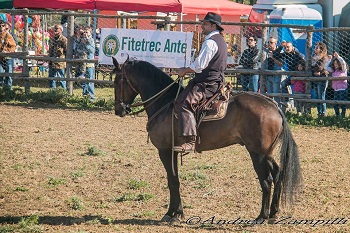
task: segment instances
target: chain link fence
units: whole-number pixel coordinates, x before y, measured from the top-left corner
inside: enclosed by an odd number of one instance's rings
[[[336,104],[344,104],[348,106],[350,98],[346,88],[343,99],[335,98],[332,82],[336,80],[332,72],[328,72],[322,77],[316,77],[313,71],[314,63],[313,55],[318,42],[323,42],[327,48],[327,57],[334,59],[334,52],[337,52],[348,64],[350,60],[350,28],[315,29],[311,26],[223,22],[225,30],[224,36],[228,47],[228,56],[226,76],[227,80],[231,82],[236,90],[253,90],[254,85],[248,84],[253,75],[258,75],[258,91],[274,98],[285,106],[292,108],[301,103],[305,103],[308,109],[319,107],[319,103],[327,103],[327,108],[332,108]],[[50,80],[59,78],[49,76],[49,64],[53,62],[66,62],[65,72],[64,76],[71,93],[81,93],[81,85],[85,80],[76,78],[76,67],[83,64],[94,64],[94,81],[97,98],[102,97],[113,98],[112,84],[110,73],[113,67],[97,63],[100,43],[100,35],[102,28],[120,28],[150,30],[189,31],[193,32],[193,37],[191,51],[191,61],[195,59],[198,54],[203,38],[199,21],[180,21],[175,16],[163,15],[155,15],[155,13],[112,15],[94,12],[59,12],[47,11],[43,12],[16,10],[11,10],[8,21],[12,22],[12,33],[17,41],[17,52],[5,55],[13,58],[14,73],[10,73],[14,80],[14,85],[47,88]],[[94,45],[94,58],[77,57],[74,48],[74,42],[76,38],[86,27],[90,27]],[[50,41],[54,35],[55,25],[63,25],[63,34],[67,39],[67,45],[66,54],[60,58],[49,57]],[[318,92],[316,83],[327,80],[329,84],[324,87],[325,91],[324,99]],[[254,39],[255,51],[250,51],[252,45],[249,39]],[[170,74],[177,74],[175,69],[165,69]],[[243,58],[245,51],[248,55],[245,63]],[[348,73],[341,78],[348,81]],[[10,75],[5,73],[0,73],[2,77]],[[298,64],[303,64],[303,68],[298,68]],[[108,90],[106,94],[102,94],[102,90]]]

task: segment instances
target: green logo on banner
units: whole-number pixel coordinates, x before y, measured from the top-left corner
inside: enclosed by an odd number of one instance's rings
[[[111,57],[116,55],[119,50],[120,46],[119,39],[114,35],[108,35],[104,40],[102,45],[103,47],[103,51],[106,56]]]

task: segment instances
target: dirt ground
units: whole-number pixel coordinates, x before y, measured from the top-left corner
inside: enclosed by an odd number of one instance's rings
[[[241,146],[237,145],[218,150],[185,156],[180,167],[181,191],[185,214],[183,223],[170,226],[158,222],[166,212],[169,199],[165,171],[156,153],[155,147],[147,142],[146,117],[129,117],[119,118],[111,112],[85,111],[47,107],[20,106],[0,104],[0,232],[10,232],[10,228],[17,232],[23,232],[25,227],[19,221],[25,217],[38,215],[39,219],[35,230],[27,232],[220,232],[350,232],[350,151],[349,132],[339,129],[292,126],[292,132],[299,147],[302,171],[304,179],[304,191],[293,207],[283,208],[277,224],[250,225],[241,223],[256,218],[260,210],[261,191],[247,151]]]

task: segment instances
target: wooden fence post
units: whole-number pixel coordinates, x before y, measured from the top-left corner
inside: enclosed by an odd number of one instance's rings
[[[306,56],[305,61],[306,59],[305,67],[305,71],[312,73],[311,72],[311,63],[310,65],[311,58],[312,40],[313,32],[309,30],[315,29],[314,28],[313,26],[309,26],[306,30],[307,31],[306,46]],[[307,81],[306,83],[305,92],[306,94],[310,94],[311,92],[311,82]]]
[[[67,40],[68,38],[67,45],[66,59],[72,59],[73,57],[73,51],[74,33],[74,22],[75,22],[73,14],[68,17]],[[66,78],[72,78],[72,65],[74,65],[70,62],[67,62],[66,65]],[[73,95],[73,81],[69,81],[69,94],[72,95]]]
[[[24,51],[28,52],[28,30],[29,32],[28,23],[28,15],[24,15],[24,40],[23,47],[22,51]],[[22,72],[28,74],[29,74],[28,60],[27,59],[23,59],[23,68]],[[25,93],[28,94],[29,94],[30,90],[30,82],[31,81],[27,80],[25,82]]]
[[[265,46],[267,39],[267,32],[268,28],[264,26],[263,28],[262,26],[262,42],[261,55],[260,59],[261,63],[261,68],[263,69],[267,69],[267,64],[266,55],[264,51],[265,51]],[[266,87],[266,75],[262,74],[261,76],[260,74],[260,91],[261,93],[265,93]]]

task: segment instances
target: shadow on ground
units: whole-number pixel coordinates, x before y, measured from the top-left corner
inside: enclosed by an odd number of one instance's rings
[[[131,224],[136,225],[158,225],[162,223],[157,220],[143,219],[133,219],[111,220],[100,217],[102,216],[98,216],[84,215],[86,216],[78,217],[56,216],[40,216],[37,224],[56,225],[61,225],[68,226],[76,224],[80,224],[85,223],[91,221],[97,221],[101,224],[107,225],[110,224],[123,224],[127,225]],[[0,224],[17,224],[23,219],[30,216],[0,216]]]

